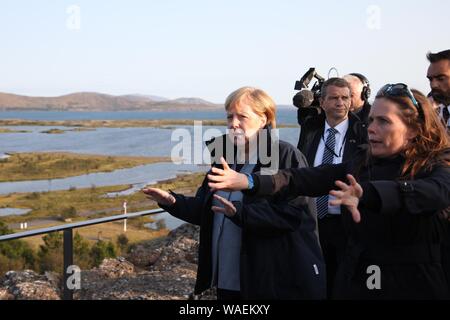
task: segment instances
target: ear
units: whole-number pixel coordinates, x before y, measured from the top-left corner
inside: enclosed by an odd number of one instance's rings
[[[418,134],[417,131],[410,128],[407,129],[406,138],[409,140],[407,141],[412,141],[413,139],[417,137]]]
[[[267,122],[267,117],[264,113],[264,115],[260,117],[261,123],[260,128],[264,128],[266,126]]]

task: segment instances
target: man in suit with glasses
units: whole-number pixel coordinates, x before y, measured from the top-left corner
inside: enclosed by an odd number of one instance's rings
[[[360,146],[367,143],[367,126],[357,116],[349,112],[351,105],[351,88],[349,83],[341,78],[331,78],[324,82],[321,91],[320,105],[324,112],[317,116],[309,119],[302,124],[298,147],[306,157],[310,166],[319,166],[323,164],[338,163],[344,162],[350,159]],[[320,241],[327,269],[327,293],[330,298],[339,261],[344,253],[346,239],[340,215],[340,207],[329,205],[330,196],[324,196],[316,199],[319,233]]]

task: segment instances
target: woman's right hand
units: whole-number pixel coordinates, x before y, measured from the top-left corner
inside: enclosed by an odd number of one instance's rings
[[[148,196],[148,198],[153,200],[162,205],[169,206],[175,204],[176,200],[175,197],[166,191],[156,188],[145,188],[141,190]]]
[[[334,206],[338,206],[343,205],[347,207],[351,214],[354,222],[359,223],[361,220],[361,214],[358,209],[359,201],[363,194],[363,190],[361,186],[352,175],[348,174],[347,178],[349,181],[349,185],[343,182],[338,180],[335,182],[336,186],[340,188],[340,190],[333,190],[328,193],[336,198],[334,200],[330,200],[330,204]]]
[[[221,169],[214,167],[211,169],[211,173],[207,175],[209,181],[208,186],[214,191],[218,190],[231,191],[245,190],[248,189],[248,179],[246,175],[235,171],[236,170],[231,169],[223,157],[219,158],[224,169]]]

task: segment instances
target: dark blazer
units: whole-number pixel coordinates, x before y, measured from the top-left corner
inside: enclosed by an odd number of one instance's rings
[[[432,170],[419,172],[413,180],[403,180],[400,176],[405,159],[401,157],[381,159],[366,157],[366,151],[361,151],[349,162],[333,165],[324,165],[314,168],[291,169],[283,170],[273,176],[252,175],[256,186],[250,193],[262,196],[272,195],[279,191],[287,192],[292,195],[321,196],[336,188],[334,184],[334,180],[346,181],[346,174],[352,173],[363,187],[363,194],[358,207],[361,214],[361,223],[355,224],[343,206],[343,219],[348,238],[345,258],[337,275],[335,298],[368,299],[441,299],[450,297],[441,263],[440,245],[445,237],[445,222],[440,216],[441,211],[450,206],[450,167],[436,164]],[[369,266],[378,266],[381,271],[381,289],[369,290],[367,282],[370,275],[367,271]]]
[[[236,215],[230,220],[242,228],[242,236],[240,269],[241,275],[241,295],[247,299],[324,299],[326,295],[325,267],[318,239],[315,207],[311,199],[303,197],[287,197],[284,193],[273,197],[259,198],[244,195],[242,205],[238,206]],[[194,197],[187,197],[180,194],[171,193],[176,197],[176,204],[170,207],[160,206],[171,214],[183,220],[200,226],[199,260],[195,293],[198,294],[211,287],[212,267],[211,249],[212,241],[212,228],[214,213],[211,209],[212,194],[206,178]],[[280,140],[279,147],[279,168],[302,167],[306,166],[306,160],[294,146]],[[224,135],[209,145],[213,159],[216,159],[215,144],[221,140],[230,141]],[[258,171],[266,165],[259,163],[254,167],[254,172]],[[221,167],[216,162],[212,166]],[[227,159],[229,163],[233,160]]]
[[[368,125],[368,120],[371,108],[371,106],[369,102],[367,101],[366,100],[362,108],[359,112],[354,113],[361,121],[367,125]]]
[[[310,166],[314,166],[314,161],[320,141],[324,133],[325,123],[325,113],[305,119],[301,128],[299,140],[297,147],[305,156]],[[368,142],[367,129],[367,125],[363,122],[353,113],[349,113],[349,127],[346,134],[345,141],[345,145],[343,151],[343,162],[350,160],[352,156],[357,150],[359,146]]]

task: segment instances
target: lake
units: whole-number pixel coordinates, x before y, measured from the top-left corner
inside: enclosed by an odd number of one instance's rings
[[[130,120],[143,119],[141,120],[152,119],[158,120],[165,119],[183,119],[206,120],[226,120],[225,110],[209,111],[201,111],[195,110],[193,111],[164,111],[142,112],[122,111],[124,112],[78,112],[56,111],[0,111],[0,119],[10,119],[41,120],[54,121],[61,120]],[[277,114],[277,123],[290,124],[296,124],[297,109],[292,106],[284,106],[278,109]]]
[[[24,215],[32,210],[28,209],[12,208],[0,208],[0,217],[15,215]]]
[[[0,135],[0,156],[5,153],[24,152],[70,152],[88,154],[99,154],[121,156],[171,156],[172,149],[179,144],[179,140],[171,141],[173,129],[153,128],[99,128],[94,131],[84,131],[78,132],[70,131],[63,134],[45,134],[40,132],[54,127],[28,126],[13,127],[30,132],[24,133],[4,133]],[[99,186],[122,184],[133,184],[137,188],[143,184],[172,178],[181,173],[206,171],[206,167],[193,164],[158,163],[133,168],[117,170],[113,172],[101,173],[96,173],[61,179],[13,182],[6,182],[0,183],[0,194],[7,194],[13,192],[37,192],[53,190],[67,190],[73,187],[81,188],[88,187],[92,185]],[[295,145],[298,139],[299,128],[281,128],[280,133],[280,138]],[[192,127],[183,127],[191,133],[192,139],[197,138],[191,142],[191,153],[192,155],[195,142],[204,148],[203,137],[194,135]],[[209,129],[215,129],[225,132],[225,127],[204,127],[205,131]],[[68,129],[64,127],[57,127],[63,129]]]
[[[62,134],[46,134],[41,132],[53,128],[67,130],[72,128],[53,126],[13,126],[9,129],[29,131],[24,133],[0,133],[0,159],[5,153],[24,152],[66,152],[120,156],[170,156],[175,145],[179,144],[179,140],[171,140],[172,134],[175,128],[98,128],[93,131],[69,131]],[[197,172],[207,172],[208,166],[193,164],[156,163],[133,168],[123,169],[105,173],[96,173],[60,179],[12,182],[0,183],[0,194],[8,194],[14,192],[38,192],[54,190],[67,190],[73,187],[82,188],[123,184],[131,184],[132,188],[118,194],[128,194],[138,191],[145,185],[176,177],[176,175]],[[175,119],[194,119],[198,120],[225,119],[225,113],[221,111],[158,112],[40,112],[36,111],[18,112],[0,112],[0,119],[57,120],[92,120]],[[278,110],[278,123],[296,124],[296,108]],[[279,130],[281,139],[296,145],[299,134],[299,128],[283,128]],[[173,229],[183,222],[164,213],[154,218],[163,220],[169,229]],[[204,147],[203,131],[199,136],[194,135],[192,126],[176,126],[187,130],[192,135],[192,146],[197,143]],[[25,211],[9,208],[0,210],[0,216],[25,214]],[[202,130],[215,129],[225,132],[225,127],[217,127],[205,126]],[[152,229],[156,225],[147,225]],[[109,194],[104,196],[115,196],[115,194]]]

